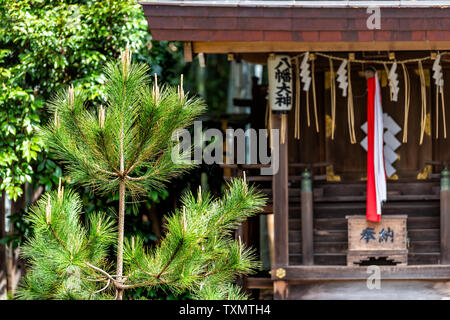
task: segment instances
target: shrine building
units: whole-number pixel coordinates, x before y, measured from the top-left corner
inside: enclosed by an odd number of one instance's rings
[[[255,163],[221,164],[225,181],[242,174],[268,196],[268,203],[261,216],[250,219],[239,228],[237,236],[263,256],[268,251],[269,266],[266,273],[261,272],[242,279],[240,283],[258,299],[261,293],[269,291],[274,299],[438,299],[450,296],[450,178],[448,167],[450,160],[450,70],[450,9],[448,1],[220,1],[166,1],[141,1],[153,40],[184,42],[184,61],[191,62],[198,58],[207,64],[209,55],[226,55],[230,63],[248,63],[259,68],[261,76],[245,83],[252,88],[249,98],[234,97],[235,106],[249,109],[247,117],[238,123],[223,118],[219,128],[279,129],[279,136],[269,134],[269,139],[277,139],[279,167],[275,175],[262,175],[260,169],[266,164]],[[376,74],[383,114],[374,114],[383,124],[381,135],[387,188],[386,200],[382,205],[380,223],[366,220],[368,173],[367,150],[371,148],[368,102],[371,96],[368,79]],[[373,288],[378,283],[371,276],[380,278],[381,289]]]

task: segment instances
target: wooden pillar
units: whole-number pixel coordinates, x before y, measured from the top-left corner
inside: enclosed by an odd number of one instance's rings
[[[289,264],[288,235],[288,216],[289,212],[288,199],[288,143],[287,138],[284,144],[279,143],[279,155],[272,154],[272,159],[277,156],[279,157],[279,170],[273,177],[272,182],[273,200],[274,222],[274,266],[272,266],[272,277],[275,277],[274,286],[274,299],[288,299],[288,283],[283,280],[285,273],[284,267]],[[272,129],[277,129],[281,131],[281,115],[277,114],[272,114]]]
[[[184,45],[184,61],[187,62],[192,62],[193,60],[193,56],[192,43],[190,42],[185,42]]]
[[[441,174],[441,180],[440,203],[440,219],[441,241],[441,264],[450,264],[450,172],[446,167]]]
[[[288,144],[286,140],[285,143],[279,145],[279,168],[278,173],[275,174],[272,181],[273,197],[273,202],[275,229],[275,266],[278,267],[287,266],[289,261],[288,250],[288,209],[289,211],[288,202]],[[281,129],[281,115],[277,114],[273,114],[272,129]]]
[[[227,149],[226,131],[228,127],[228,121],[225,119],[221,119],[221,129],[225,138],[223,142],[223,163],[226,163],[227,152],[229,152]],[[223,167],[223,176],[226,177],[230,177],[231,175],[231,170],[229,167],[225,167],[224,169]]]
[[[235,239],[241,242],[247,247],[249,247],[248,230],[249,221],[248,219],[244,221],[243,221],[236,230],[235,233]],[[236,284],[242,288],[242,290],[248,294],[250,294],[250,291],[248,290],[247,283],[247,277],[246,275],[242,275],[237,279]],[[238,165],[237,171],[236,173],[236,177],[242,178],[243,177],[243,173],[244,171],[241,166]]]
[[[313,199],[311,178],[311,174],[307,169],[302,173],[301,194],[301,214],[302,236],[302,249],[303,265],[314,265],[313,250]]]

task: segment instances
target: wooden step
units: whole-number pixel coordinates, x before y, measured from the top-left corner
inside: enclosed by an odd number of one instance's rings
[[[418,253],[420,254],[425,253],[429,253],[440,254],[440,241],[424,240],[426,241],[411,241],[408,250],[410,254],[414,253]],[[340,253],[345,254],[347,251],[348,245],[346,241],[340,242],[318,242],[314,243],[314,253]],[[289,252],[292,254],[302,254],[302,246],[301,242],[289,242]]]
[[[319,265],[346,265],[346,254],[336,253],[314,253],[314,264]],[[440,254],[435,252],[431,253],[408,253],[408,265],[430,265],[439,264]],[[302,254],[289,254],[289,265],[302,265]]]
[[[440,206],[439,201],[420,201],[416,202],[388,202],[383,207],[383,214],[389,215],[392,214],[405,214],[409,217],[418,216],[432,216],[439,217],[440,213]],[[348,203],[344,204],[332,203],[328,203],[314,204],[314,218],[339,218],[354,214],[363,215],[365,214],[366,206],[365,202],[361,203]],[[300,217],[300,207],[293,207],[292,212],[290,207],[290,217]]]
[[[436,216],[422,217],[424,216],[412,216],[407,219],[407,230],[420,229],[440,229],[440,218]],[[347,220],[344,218],[314,218],[314,228],[318,230],[347,230]],[[301,218],[289,218],[289,231],[301,231]]]
[[[347,241],[347,230],[322,230],[314,229],[314,242],[326,242],[343,241]],[[440,229],[413,229],[408,231],[407,235],[410,241],[440,241]],[[293,231],[289,230],[289,242],[301,242],[301,232]]]

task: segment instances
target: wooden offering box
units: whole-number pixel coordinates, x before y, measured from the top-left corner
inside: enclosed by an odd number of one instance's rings
[[[406,225],[407,215],[397,215],[393,216],[382,216],[379,223],[367,221],[365,216],[346,216],[348,223],[348,239],[347,266],[364,265],[407,265],[407,257],[408,253],[407,246],[407,234]]]

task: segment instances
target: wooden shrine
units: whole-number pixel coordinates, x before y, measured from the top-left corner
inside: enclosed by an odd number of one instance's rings
[[[237,105],[250,107],[251,114],[246,123],[256,130],[269,127],[284,131],[284,143],[279,144],[279,171],[273,176],[260,175],[261,164],[223,164],[225,181],[246,172],[247,178],[268,196],[269,202],[263,214],[273,223],[273,230],[268,229],[272,247],[271,274],[252,276],[242,280],[244,288],[257,292],[270,289],[275,299],[348,299],[362,296],[370,298],[438,299],[450,296],[447,284],[450,279],[450,179],[447,167],[450,160],[449,111],[450,99],[450,7],[441,7],[432,1],[417,1],[401,4],[397,1],[380,3],[381,16],[380,29],[367,29],[368,12],[363,1],[324,1],[318,6],[312,1],[162,1],[142,2],[154,40],[184,41],[185,61],[193,61],[198,54],[226,54],[230,60],[245,61],[266,66],[271,59],[287,56],[292,69],[292,103],[290,112],[278,113],[267,107],[268,84],[265,79],[253,82],[252,99],[235,101]],[[364,75],[367,62],[374,64],[380,81],[386,135],[385,140],[392,152],[385,151],[390,170],[381,224],[373,227],[376,242],[383,228],[387,235],[390,253],[376,247],[359,246],[364,218],[366,205],[366,151],[364,147],[367,91]],[[259,239],[262,228],[258,217],[244,223],[239,230],[239,236],[247,244],[260,249]],[[380,266],[383,289],[379,291],[366,288],[367,262]],[[219,129],[233,126],[224,119]],[[389,242],[392,229],[396,241]]]

